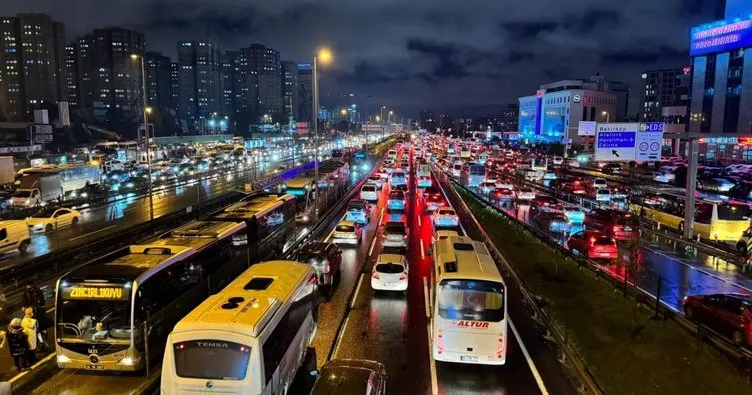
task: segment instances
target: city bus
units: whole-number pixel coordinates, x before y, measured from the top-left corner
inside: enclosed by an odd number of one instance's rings
[[[82,369],[100,371],[136,371],[145,367],[148,360],[162,357],[167,334],[180,319],[209,295],[220,290],[247,267],[247,249],[232,242],[245,231],[246,225],[241,222],[195,221],[177,228],[150,244],[130,246],[91,261],[63,275],[56,283],[55,316],[55,346],[57,367],[68,369]]]
[[[244,221],[247,226],[245,239],[240,239],[236,242],[248,245],[250,262],[259,262],[269,258],[275,254],[282,252],[286,244],[294,239],[295,233],[296,198],[289,194],[262,193],[249,196],[227,208],[210,215],[211,219],[223,221]]]
[[[432,356],[437,361],[491,365],[505,365],[507,348],[507,305],[506,287],[493,259],[484,244],[464,236],[449,236],[435,242],[433,254],[434,268],[431,284],[432,304],[431,308]]]
[[[161,393],[168,395],[209,392],[227,394],[286,394],[298,370],[305,361],[307,349],[310,345],[317,329],[319,305],[315,270],[312,266],[290,261],[271,261],[254,265],[218,294],[211,296],[179,322],[169,335],[162,365],[161,382]]]
[[[745,203],[724,200],[698,194],[695,205],[693,231],[694,235],[706,240],[736,243],[744,231],[749,228],[750,206]],[[676,230],[680,233],[684,232],[685,189],[669,187],[635,187],[631,193],[628,210],[642,218],[654,221],[665,227]]]
[[[305,224],[310,222],[314,217],[314,213],[317,187],[316,183],[312,177],[299,177],[285,181],[283,185],[283,189],[285,193],[292,195],[296,197],[296,222]]]
[[[471,162],[467,164],[462,166],[460,172],[460,182],[464,185],[468,187],[475,187],[481,184],[485,181],[486,170],[485,166],[476,162]]]

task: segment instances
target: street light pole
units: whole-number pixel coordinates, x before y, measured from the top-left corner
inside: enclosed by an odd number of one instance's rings
[[[149,205],[150,221],[153,221],[154,217],[153,200],[152,175],[152,170],[150,150],[150,143],[148,121],[148,116],[149,108],[147,105],[147,89],[145,69],[145,61],[143,55],[133,54],[131,58],[140,60],[141,71],[142,75],[143,111],[143,118],[146,141],[147,172]]]
[[[318,102],[319,98],[318,83],[317,66],[318,56],[314,55],[313,59],[312,72],[313,96],[313,113],[312,113],[314,140],[314,169],[315,195],[318,199],[319,189],[319,183],[318,179],[319,175],[318,162]],[[315,204],[314,217],[314,221],[318,221],[318,204]]]

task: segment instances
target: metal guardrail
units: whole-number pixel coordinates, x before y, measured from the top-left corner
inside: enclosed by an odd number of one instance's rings
[[[484,238],[484,242],[494,257],[497,264],[502,263],[500,269],[504,274],[513,279],[524,298],[524,302],[532,311],[532,318],[545,326],[547,331],[544,337],[551,339],[557,344],[561,354],[559,361],[564,365],[570,368],[579,383],[578,390],[583,393],[602,395],[602,391],[580,358],[572,349],[563,332],[539,304],[535,296],[526,289],[524,281],[517,275],[512,266],[495,245],[462,198],[457,195],[457,200],[462,204],[463,210],[469,213],[469,217]],[[446,192],[439,181],[439,186],[446,197]],[[437,181],[439,176],[435,174]]]
[[[654,311],[655,317],[662,316],[672,320],[695,336],[700,340],[704,340],[729,357],[735,359],[741,366],[745,367],[744,373],[749,377],[752,372],[745,369],[752,361],[752,351],[745,347],[737,347],[728,339],[711,329],[699,323],[687,320],[683,315],[675,310],[660,298],[661,282],[659,281],[655,295],[639,286],[629,279],[629,274],[625,272],[621,278],[613,276],[601,265],[580,255],[576,255],[551,239],[550,235],[526,223],[519,221],[503,210],[490,203],[482,196],[466,187],[455,180],[451,182],[474,196],[486,206],[494,210],[519,229],[528,233],[551,248],[563,257],[575,262],[579,267],[589,269],[598,277],[610,282],[614,288],[622,290],[626,295],[629,289],[633,289],[635,298],[644,306]],[[478,224],[477,219],[471,214],[471,218]],[[464,202],[460,198],[465,208],[469,210]],[[484,230],[480,231],[487,237]]]

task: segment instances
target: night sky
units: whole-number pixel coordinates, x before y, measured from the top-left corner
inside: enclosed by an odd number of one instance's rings
[[[223,49],[234,49],[257,42],[279,50],[283,60],[307,61],[316,47],[326,45],[335,53],[335,63],[323,72],[322,93],[326,96],[347,93],[372,97],[369,105],[385,104],[408,116],[415,116],[418,109],[425,108],[454,114],[483,115],[497,113],[501,105],[517,101],[518,96],[533,94],[540,84],[566,78],[583,78],[598,72],[610,79],[629,83],[633,91],[630,112],[635,112],[639,98],[639,78],[642,70],[688,65],[688,35],[691,26],[715,19],[716,0],[369,0],[160,0],[34,0],[32,1],[3,1],[2,12],[7,15],[30,11],[47,13],[65,24],[69,41],[97,27],[121,26],[135,29],[145,33],[149,50],[160,51],[175,59],[177,39],[214,39]],[[321,99],[324,105],[334,99]]]

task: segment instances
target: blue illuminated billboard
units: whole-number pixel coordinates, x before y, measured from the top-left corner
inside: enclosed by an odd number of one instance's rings
[[[690,45],[690,56],[693,57],[718,52],[724,52],[743,47],[752,47],[752,19],[745,20],[737,20],[733,22],[721,21],[696,27],[691,30]]]

